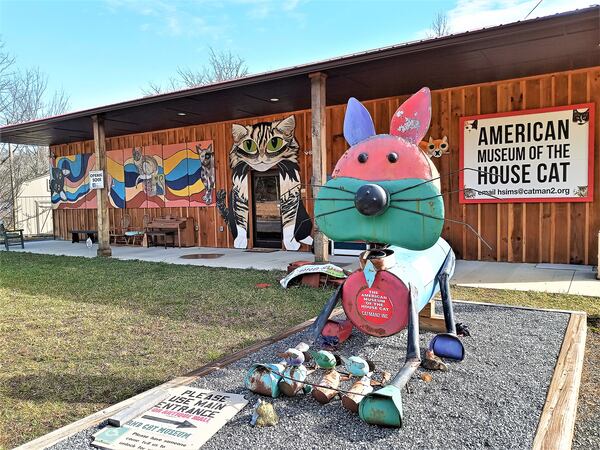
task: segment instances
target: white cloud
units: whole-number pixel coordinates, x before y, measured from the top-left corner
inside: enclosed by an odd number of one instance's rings
[[[539,0],[458,0],[456,6],[447,13],[452,33],[456,33],[524,20],[528,13],[532,10]],[[545,16],[567,11],[584,8],[590,6],[594,0],[544,0],[531,14],[528,19]]]

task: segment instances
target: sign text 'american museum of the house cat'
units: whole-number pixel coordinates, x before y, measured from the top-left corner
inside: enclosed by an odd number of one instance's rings
[[[506,202],[561,202],[592,201],[593,197],[594,103],[466,117],[461,118],[460,169],[461,203]]]

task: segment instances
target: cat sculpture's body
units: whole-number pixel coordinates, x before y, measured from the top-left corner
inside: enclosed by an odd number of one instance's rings
[[[301,243],[312,244],[311,230],[312,225],[301,199],[300,170],[298,160],[299,145],[294,136],[295,126],[295,116],[290,116],[282,120],[271,122],[263,122],[253,125],[232,124],[233,145],[229,154],[233,186],[229,196],[229,207],[226,206],[226,194],[224,190],[217,192],[217,205],[234,238],[234,247],[239,248],[247,248],[248,212],[248,177],[250,170],[264,172],[273,169],[277,170],[279,175],[280,205],[284,247],[289,250],[298,250]]]

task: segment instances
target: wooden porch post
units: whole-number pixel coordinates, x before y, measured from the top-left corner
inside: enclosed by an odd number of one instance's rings
[[[327,169],[326,128],[326,74],[319,72],[309,75],[311,82],[311,106],[312,128],[312,185],[322,185],[327,181],[326,174]],[[314,256],[315,262],[327,262],[329,258],[328,239],[318,228],[315,221],[314,228]],[[319,188],[318,186],[312,186],[313,198],[316,198]]]
[[[108,190],[106,186],[102,189],[97,189],[97,210],[98,244],[97,256],[111,257],[112,253],[110,245],[108,205]],[[106,148],[104,122],[103,116],[96,115],[92,116],[94,140],[94,145],[96,161],[96,170],[100,170],[104,172],[105,184],[106,182]]]

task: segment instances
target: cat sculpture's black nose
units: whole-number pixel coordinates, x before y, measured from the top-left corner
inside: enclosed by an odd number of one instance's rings
[[[387,191],[382,187],[376,184],[366,184],[359,188],[355,195],[355,206],[360,213],[367,216],[374,216],[382,214],[387,208],[389,204],[389,197]]]

